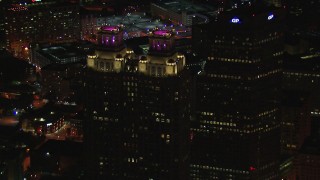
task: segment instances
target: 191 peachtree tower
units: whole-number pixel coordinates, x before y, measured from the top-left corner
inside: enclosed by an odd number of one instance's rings
[[[115,27],[105,26],[98,34],[98,45],[94,53],[88,57],[88,68],[86,76],[86,112],[87,116],[84,141],[86,146],[87,164],[86,172],[87,178],[98,179],[187,179],[189,162],[189,125],[191,101],[190,79],[185,69],[185,57],[174,50],[174,33],[170,31],[156,30],[152,31],[149,38],[150,46],[149,55],[135,55],[131,49],[125,47],[122,36],[123,32],[121,27]]]

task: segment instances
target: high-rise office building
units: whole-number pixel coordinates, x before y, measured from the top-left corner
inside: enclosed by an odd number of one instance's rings
[[[24,58],[28,57],[30,47],[30,43],[37,43],[41,42],[58,43],[74,41],[80,38],[80,24],[79,7],[76,5],[58,1],[57,0],[43,2],[39,1],[33,1],[18,4],[11,4],[6,7],[4,14],[4,19],[5,23],[4,25],[7,49],[13,52],[15,56]]]
[[[94,53],[88,56],[85,88],[86,92],[86,119],[84,133],[84,140],[87,158],[86,178],[97,179],[186,179],[188,175],[189,135],[189,127],[191,100],[190,78],[184,69],[185,63],[185,56],[176,52],[174,46],[174,34],[170,31],[156,30],[151,33],[149,38],[150,46],[149,54],[145,56],[138,56],[123,44],[123,30],[119,27],[106,26],[97,34],[98,44]]]
[[[209,35],[210,43],[203,46],[209,48],[209,56],[204,71],[197,77],[197,87],[196,114],[197,120],[192,129],[191,174],[192,179],[278,179],[280,144],[280,119],[279,115],[280,109],[279,98],[280,82],[282,72],[281,68],[283,49],[281,22],[283,18],[282,11],[257,4],[237,9],[223,13],[218,20],[213,22],[207,26]]]

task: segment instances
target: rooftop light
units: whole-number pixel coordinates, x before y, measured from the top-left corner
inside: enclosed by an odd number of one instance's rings
[[[269,20],[270,20],[274,19],[274,15],[273,14],[269,14],[268,19]]]
[[[240,19],[237,17],[235,17],[231,19],[231,23],[237,24],[240,23]]]

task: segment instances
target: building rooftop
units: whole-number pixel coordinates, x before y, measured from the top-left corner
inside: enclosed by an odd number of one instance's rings
[[[154,30],[150,35],[154,37],[169,38],[175,34],[171,31],[167,30]]]
[[[230,13],[233,14],[239,14],[247,16],[252,16],[254,14],[260,14],[272,11],[276,9],[274,6],[271,6],[267,4],[262,1],[258,3],[255,3],[241,7],[242,8],[236,8],[225,11],[226,14]]]
[[[123,28],[124,34],[124,39],[127,39],[139,37],[143,37],[148,36],[148,33],[154,29],[163,29],[170,30],[174,29],[176,33],[176,38],[180,38],[189,37],[191,36],[191,28],[184,26],[178,26],[171,24],[166,24],[157,19],[153,19],[144,14],[140,13],[136,13],[134,14],[128,14],[121,16],[119,16],[97,17],[97,25],[102,27],[106,25],[109,26],[119,26],[119,25]]]
[[[62,59],[76,56],[77,54],[77,53],[73,51],[69,51],[65,48],[61,46],[52,46],[54,47],[44,48],[40,50],[45,54],[49,54],[47,55],[54,57],[56,59]]]
[[[190,2],[192,1],[180,0],[172,1],[166,0],[168,1],[159,2],[155,3],[155,4],[164,8],[175,12],[181,14],[179,13],[186,12],[187,14],[204,13],[208,13],[216,11],[216,8],[213,7],[208,5],[197,4]]]
[[[219,16],[218,17],[218,22],[223,23],[221,24],[236,25],[249,25],[250,30],[249,28],[247,31],[251,30],[253,28],[252,25],[255,25],[257,29],[267,23],[272,24],[276,22],[278,22],[283,21],[284,17],[284,12],[285,12],[283,8],[276,8],[263,3],[254,3],[256,4],[249,5],[239,8],[232,9],[225,11]],[[265,31],[264,27],[260,29]]]
[[[118,26],[105,26],[101,27],[102,32],[103,31],[110,32],[119,32],[120,31],[120,27]]]
[[[83,51],[76,46],[78,45],[70,44],[62,44],[58,45],[47,45],[42,46],[37,50],[36,51],[43,56],[47,58],[52,62],[50,63],[64,64],[78,62],[84,61],[86,57],[86,52]]]
[[[124,33],[124,37],[125,39],[142,36],[146,36],[148,31],[156,28],[160,28],[164,26],[164,24],[158,20],[154,20],[149,17],[145,16],[147,15],[136,13],[138,14],[129,14],[122,16],[116,16],[102,17],[97,19],[98,21],[98,25],[104,26],[102,25],[117,26],[122,25],[123,27]]]

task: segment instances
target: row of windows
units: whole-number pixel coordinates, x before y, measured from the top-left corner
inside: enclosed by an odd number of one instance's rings
[[[101,117],[93,116],[93,119],[95,120],[104,121],[117,122],[120,120],[116,118],[105,117]]]
[[[150,113],[154,116],[156,116],[165,117],[165,113],[155,112]]]
[[[273,110],[265,111],[260,113],[255,116],[251,117],[239,115],[231,114],[224,114],[219,116],[215,116],[215,113],[209,112],[202,112],[199,114],[206,116],[213,116],[213,118],[226,118],[231,119],[231,121],[232,123],[232,119],[241,119],[248,120],[255,119],[259,117],[263,117],[264,116],[269,115],[277,111],[279,109],[271,109]],[[238,114],[239,114],[239,112],[235,112]],[[232,101],[232,98],[231,99]]]
[[[201,115],[204,115],[213,116],[213,113],[211,112],[201,112]]]
[[[213,121],[202,120],[199,122],[206,124],[212,124],[217,125],[230,126],[235,127],[238,125],[234,123],[225,122]]]
[[[289,72],[284,72],[284,74],[289,76],[289,78],[291,74],[293,76],[308,77],[320,77],[320,74],[315,74],[307,73],[303,73]]]
[[[213,170],[225,172],[237,173],[242,174],[249,174],[249,171],[238,170],[234,169],[230,169],[218,167],[213,166],[203,165],[191,164],[190,167],[196,169],[202,169]]]
[[[276,57],[277,56],[283,55],[284,52],[282,51],[275,53],[272,55]]]
[[[279,36],[275,36],[273,37],[264,39],[257,42],[257,44],[262,44],[275,40],[279,38]]]
[[[292,126],[294,126],[294,123],[286,122],[281,122],[281,125]]]
[[[216,74],[208,74],[209,77],[212,77],[226,79],[232,79],[237,80],[241,79],[241,76],[226,75]]]
[[[281,69],[274,69],[276,70],[271,71],[261,74],[257,75],[254,77],[253,78],[249,77],[248,76],[248,80],[254,80],[269,76],[270,75],[275,74],[281,72]]]
[[[208,125],[200,125],[200,129],[194,128],[196,129],[192,129],[197,132],[214,133],[214,134],[220,131],[237,133],[250,134],[260,132],[268,132],[273,130],[279,127],[279,125],[270,125],[272,126],[266,125],[258,127],[255,127],[250,129],[246,129],[240,128],[242,129],[236,128],[234,127],[236,126],[231,126],[223,127],[210,124]]]
[[[229,62],[242,63],[246,63],[250,64],[253,63],[257,63],[261,61],[259,59],[255,60],[249,60],[239,59],[223,58],[212,57],[208,57],[208,60],[215,60],[225,62]]]
[[[96,120],[104,121],[117,122],[120,120],[116,118],[104,117],[93,116],[93,119]],[[167,123],[169,124],[171,121],[170,119],[166,118],[158,118],[158,116],[155,120],[156,122]],[[108,109],[106,106],[105,110],[107,111]]]
[[[209,133],[211,132],[207,129],[191,128],[191,131],[198,132]],[[216,131],[212,132],[215,133],[215,132]]]
[[[170,119],[158,118],[156,118],[156,122],[166,123],[170,123]]]
[[[276,109],[268,110],[270,111],[265,111],[263,112],[258,114],[257,117],[261,117],[269,115],[274,113],[279,110],[275,108]]]
[[[289,148],[295,149],[297,146],[294,144],[286,144],[286,147]]]
[[[131,82],[123,82],[123,85],[128,86],[133,86],[137,87],[137,83]]]

